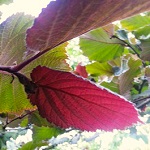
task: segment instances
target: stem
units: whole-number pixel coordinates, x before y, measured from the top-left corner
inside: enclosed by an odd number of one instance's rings
[[[14,72],[18,72],[19,71],[27,65],[33,61],[47,52],[52,49],[52,48],[48,48],[44,50],[39,52],[39,53],[35,55],[27,60],[16,66],[12,69]],[[53,48],[54,48],[61,44],[60,42],[59,44],[58,44],[54,47]]]
[[[20,64],[16,66],[0,66],[0,70],[5,71],[10,73],[14,73],[19,71],[27,65],[36,59],[50,50],[52,49],[48,48],[38,53],[32,57],[28,59]],[[56,45],[55,47],[59,45],[60,44]]]
[[[123,42],[124,43],[133,50],[136,55],[137,53],[137,55],[140,59],[140,56],[136,51],[130,44],[116,36],[117,35],[113,35],[112,38],[115,38]]]
[[[126,46],[130,47],[133,51],[141,60],[143,65],[144,68],[146,66],[145,62],[140,58],[139,52],[138,54],[136,51],[130,44],[116,36],[117,35],[114,35],[110,38],[116,38],[126,44]],[[141,52],[141,49],[138,45],[138,47],[140,50]]]
[[[132,102],[136,104],[136,108],[141,109],[147,105],[149,102],[150,104],[150,94],[149,96],[136,99],[135,98]]]
[[[150,99],[148,99],[146,100],[140,104],[139,104],[136,106],[138,109],[143,107],[147,105],[149,102],[150,104]]]
[[[136,102],[142,101],[146,99],[150,98],[150,94],[149,96],[136,99],[135,99],[131,102],[136,103],[138,103]]]
[[[0,70],[9,72],[10,74],[11,72],[12,77],[12,81],[9,83],[12,83],[14,79],[14,76],[12,75],[14,75],[18,78],[20,83],[23,85],[24,85],[25,91],[27,94],[31,93],[35,93],[36,87],[37,87],[35,83],[34,83],[28,78],[24,75],[20,73],[15,70],[13,69],[15,68],[9,67],[0,67]]]
[[[5,71],[11,73],[13,73],[13,67],[11,66],[0,66],[0,70]]]
[[[27,60],[18,65],[13,68],[13,71],[16,72],[20,71],[20,70],[33,61],[39,57],[43,54],[47,52],[49,50],[44,51],[40,52]]]
[[[139,90],[139,94],[141,94],[143,88],[147,80],[143,80]]]
[[[21,119],[28,115],[29,115],[35,111],[33,110],[34,111],[30,111],[23,115],[15,118],[9,121],[8,120],[8,116],[7,114],[6,123],[3,127],[4,131],[6,127],[11,123],[19,119]]]

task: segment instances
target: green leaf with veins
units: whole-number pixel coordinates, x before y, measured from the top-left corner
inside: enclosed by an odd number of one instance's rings
[[[18,63],[22,62],[22,58],[26,49],[25,46],[25,37],[27,28],[31,27],[34,18],[28,15],[24,15],[23,13],[17,13],[17,14],[10,17],[4,22],[0,25],[0,65],[12,66],[14,62]],[[25,92],[24,91],[24,87],[20,83],[17,78],[15,78],[12,83],[12,78],[11,74],[6,74],[6,72],[1,71],[0,74],[0,98],[1,96],[0,103],[0,112],[21,112],[24,110],[29,109],[27,110],[33,109],[33,107],[30,103]]]
[[[67,59],[66,51],[65,48],[67,45],[67,43],[64,43],[59,46],[47,52],[40,57],[36,59],[29,64],[21,70],[22,73],[29,77],[30,74],[33,69],[34,68],[39,65],[44,66],[46,66],[52,69],[65,71],[69,71],[70,69],[69,65],[67,64],[65,60]]]
[[[114,80],[110,83],[109,84],[104,82],[105,83],[100,84],[103,86],[104,86],[109,89],[113,90],[115,92],[119,93],[121,95],[127,96],[126,95],[130,90],[132,87],[132,83],[134,80],[134,78],[138,76],[138,74],[139,76],[141,72],[141,68],[140,68],[142,64],[141,60],[140,59],[136,59],[132,58],[135,56],[131,55],[131,56],[128,63],[129,69],[129,70],[119,76],[118,79],[116,76],[115,80],[113,79]],[[129,57],[130,56],[127,56],[127,60]]]
[[[145,61],[150,61],[150,38],[145,40],[140,40],[141,42],[141,44],[139,45],[142,50],[142,51],[140,55],[141,59]]]
[[[150,16],[144,15],[145,16],[139,15],[135,15],[137,16],[134,16],[130,18],[125,19],[121,21],[120,22],[122,26],[122,28],[123,28],[130,31],[136,30],[140,28],[145,26],[150,25]]]
[[[23,13],[17,13],[17,14],[10,17],[4,22],[0,25],[0,65],[11,66],[15,63],[19,63],[23,61],[22,59],[25,51],[26,50],[25,41],[26,32],[27,28],[28,28],[32,25],[33,21],[34,18],[28,15],[24,15]]]
[[[24,53],[26,49],[25,46],[25,41],[26,31],[32,24],[32,20],[34,19],[29,16],[22,13],[18,13],[18,14],[12,16],[8,18],[5,22],[0,25],[0,65],[7,65],[5,66],[13,65],[14,62],[21,63],[23,60]],[[23,84],[22,86],[16,77],[12,83],[11,84],[12,78],[11,74],[5,74],[7,73],[1,71],[0,74],[0,97],[1,95],[0,104],[0,112],[21,112],[24,110],[30,110],[35,108],[30,104],[30,103],[24,90]],[[21,72],[29,77],[31,70],[35,67],[40,64],[46,66],[56,69],[69,70],[69,67],[65,60],[67,57],[65,53],[65,49],[66,43],[62,45],[61,45],[50,52],[45,53],[44,55],[34,61],[24,68]]]
[[[126,72],[120,76],[119,81],[119,88],[120,94],[124,95],[125,94],[132,88],[132,83],[135,77],[137,77],[141,72],[141,68],[140,68],[142,64],[142,61],[140,59],[136,60],[135,60],[131,58],[130,59],[128,64],[130,69]]]
[[[101,85],[109,89],[114,92],[119,94],[119,91],[118,84],[116,84],[113,80],[110,82],[102,82]]]
[[[120,58],[119,58],[109,61],[109,64],[114,67],[112,68],[113,70],[113,72],[115,76],[119,76],[123,73],[127,71],[129,69],[128,64],[128,62],[129,58],[125,59],[127,58],[122,57]]]
[[[0,113],[5,112],[3,113],[10,112],[17,113],[27,109],[29,110],[33,109],[33,107],[30,103],[25,92],[24,91],[24,86],[20,84],[17,78],[14,79],[12,83],[11,84],[12,78],[13,77],[9,74],[3,74],[1,71],[0,74],[0,106]]]
[[[135,31],[133,31],[133,35],[134,34],[136,38],[140,40],[141,39],[148,39],[148,38],[150,35],[150,26],[148,26],[150,25],[146,26]]]
[[[82,50],[84,55],[88,57],[91,60],[95,60],[100,62],[104,62],[110,60],[111,60],[118,57],[122,55],[124,49],[125,48],[121,45],[124,44],[123,42],[117,39],[113,38],[111,39],[107,32],[102,29],[103,28],[99,28],[97,29],[92,31],[81,36],[80,37],[80,47]]]
[[[40,116],[38,111],[37,110],[35,111],[31,114],[30,113],[29,120],[30,123],[35,125],[39,127],[44,126],[51,126],[49,127],[53,126],[44,118]]]
[[[48,127],[40,127],[34,126],[33,129],[33,138],[34,142],[38,142],[43,140],[47,140],[53,137],[54,136],[56,136],[60,134],[61,133],[63,133],[63,130],[59,129],[60,128],[50,127],[52,128]]]
[[[86,68],[87,72],[91,74],[91,75],[98,76],[104,75],[108,76],[112,76],[113,75],[113,71],[112,66],[109,65],[108,62],[101,63],[97,62],[94,62],[94,63],[87,65]]]
[[[141,59],[146,61],[150,61],[150,26],[146,26],[146,27],[140,29],[134,32],[135,35],[138,40],[139,38],[140,42],[139,47],[140,47],[142,51],[141,51],[140,55]]]
[[[141,72],[141,68],[140,68],[142,64],[142,61],[139,59],[136,60],[132,58],[130,58],[128,65],[130,69],[119,77],[119,90],[121,95],[123,95],[127,93],[132,87],[132,83],[135,77],[138,77],[136,76],[140,75]]]

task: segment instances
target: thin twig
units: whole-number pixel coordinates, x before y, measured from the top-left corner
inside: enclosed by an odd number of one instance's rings
[[[145,62],[140,58],[140,54],[127,42],[121,39],[115,35],[114,35],[110,38],[115,38],[123,42],[126,46],[130,47],[137,56],[141,59],[143,66],[144,68],[146,66]],[[141,51],[141,47],[139,50]],[[138,46],[138,48],[139,48],[139,47]]]
[[[150,99],[148,99],[143,102],[135,106],[138,108],[141,108],[145,106],[149,103],[150,103]]]
[[[112,38],[115,38],[121,41],[127,46],[131,48],[136,55],[137,53],[137,55],[140,59],[140,56],[136,51],[130,44],[116,36],[117,35],[113,35]]]
[[[30,111],[25,114],[21,116],[19,116],[9,121],[8,120],[8,115],[7,113],[6,123],[3,127],[4,131],[6,127],[11,123],[19,119],[21,119],[27,116],[28,115],[29,115],[35,111],[35,110],[31,111]]]
[[[63,43],[60,43],[54,46],[55,47],[50,47],[45,49],[41,51],[35,55],[31,57],[25,61],[18,65],[14,66],[13,70],[12,68],[13,72],[18,72],[19,71],[26,66],[36,59],[38,58],[52,49],[60,45],[61,44]]]
[[[131,102],[136,103],[142,101],[146,99],[150,98],[150,94],[149,96],[136,99],[135,99]]]
[[[147,80],[143,80],[139,90],[140,91],[138,91],[140,95],[141,93],[143,88]]]

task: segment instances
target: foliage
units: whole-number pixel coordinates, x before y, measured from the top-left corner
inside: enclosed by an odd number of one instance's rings
[[[129,103],[126,102],[122,97],[122,100],[119,96],[115,95],[103,88],[101,89],[90,82],[81,78],[78,78],[71,73],[59,71],[55,71],[45,67],[37,66],[32,72],[31,77],[33,82],[37,85],[37,89],[36,94],[29,94],[29,97],[32,103],[37,106],[41,116],[45,117],[49,121],[62,128],[67,128],[72,127],[78,129],[85,130],[94,131],[98,128],[103,130],[122,129],[126,126],[129,126],[131,122],[136,122],[138,120],[136,111],[134,111],[133,106]],[[125,108],[122,110],[121,105]],[[111,116],[107,114],[111,112]],[[98,119],[103,121],[101,123]],[[108,116],[105,118],[104,120],[104,116]],[[128,114],[126,113],[123,112],[128,112]],[[132,116],[129,115],[132,114]],[[117,120],[114,119],[117,118]]]
[[[1,149],[6,148],[6,142],[17,137],[20,132],[12,132],[7,128],[20,126],[25,129],[30,128],[33,132],[33,140],[24,145],[20,149],[32,149],[50,144],[49,139],[62,133],[68,128],[91,131],[98,129],[108,131],[115,129],[124,129],[140,121],[138,111],[142,117],[149,112],[149,79],[150,73],[149,64],[149,46],[150,38],[148,29],[150,24],[149,13],[145,13],[120,21],[119,24],[112,24],[104,27],[100,27],[122,18],[129,17],[124,15],[127,10],[130,15],[136,14],[132,9],[131,1],[128,3],[120,2],[115,5],[118,7],[111,7],[115,4],[107,1],[103,4],[98,0],[92,1],[88,0],[82,1],[77,0],[73,1],[69,0],[64,1],[58,0],[49,4],[41,13],[38,18],[34,18],[21,12],[10,17],[0,25],[0,114],[2,122],[1,128]],[[72,71],[66,61],[67,57],[66,51],[67,45],[67,41],[78,36],[79,36],[79,46],[84,56],[86,56],[88,61],[86,65],[82,66],[82,62],[72,63]],[[145,0],[143,2],[139,1],[134,2],[142,5],[138,12],[144,11],[142,3],[147,2],[148,7],[150,3]],[[104,10],[103,15],[99,12],[102,8]],[[123,5],[124,9],[118,9]],[[116,145],[121,145],[119,141]],[[110,19],[106,19],[109,15]],[[80,7],[77,6],[80,2]]]
[[[13,0],[1,0],[0,3],[0,5],[4,4],[8,4],[13,2]]]

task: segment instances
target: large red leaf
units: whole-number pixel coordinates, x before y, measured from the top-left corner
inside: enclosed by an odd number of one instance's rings
[[[65,128],[72,127],[77,129],[93,131],[97,129],[107,130],[118,129],[122,129],[133,124],[140,120],[138,118],[138,114],[136,110],[132,104],[121,97],[101,87],[98,87],[89,81],[71,74],[73,73],[59,71],[48,69],[50,68],[38,66],[33,71],[31,74],[32,81],[36,83],[37,87],[35,94],[29,94],[29,97],[32,103],[38,107],[41,116],[45,117],[48,121],[53,123],[58,126]]]
[[[57,0],[55,1],[50,3],[47,8],[44,9],[37,19],[36,18],[32,28],[28,30],[27,35],[27,46],[29,50],[40,51],[47,49],[50,49],[62,43],[80,35],[88,31],[98,27],[106,25],[114,21],[122,19],[141,12],[149,10],[150,6],[150,1],[148,0]]]

